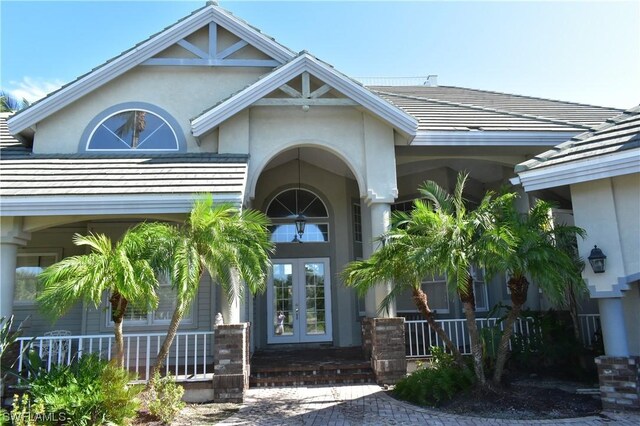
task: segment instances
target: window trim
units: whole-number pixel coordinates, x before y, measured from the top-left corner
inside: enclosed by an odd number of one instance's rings
[[[309,193],[316,197],[322,204],[326,213],[326,216],[305,216],[308,220],[321,219],[330,219],[329,210],[327,205],[321,197],[315,192],[305,188],[300,188],[294,187],[292,188],[288,188],[280,191],[271,198],[264,211],[268,215],[269,209],[274,201],[281,195],[287,192],[292,191],[304,191]],[[289,218],[283,217],[272,217],[268,216],[271,221],[283,220],[287,220]]]
[[[23,249],[19,250],[16,257],[39,256],[39,257],[46,256],[54,256],[55,258],[54,264],[62,260],[63,248],[30,248],[28,249]],[[13,306],[21,306],[25,307],[29,306],[33,306],[37,304],[37,300],[27,301],[29,300],[21,301],[15,301],[15,288],[14,286]],[[17,287],[17,279],[14,283]],[[16,272],[18,267],[16,264]]]
[[[156,320],[155,315],[156,310],[151,310],[146,313],[146,320],[129,320],[125,318],[123,324],[127,329],[132,328],[142,328],[147,329],[151,328],[156,329],[164,329],[171,323],[171,319],[167,320]],[[179,328],[197,328],[197,315],[198,295],[196,295],[190,306],[190,318],[186,317],[183,317],[180,322]],[[103,297],[103,303],[105,316],[104,323],[105,330],[113,330],[114,324],[111,318],[111,305],[108,299],[108,295],[105,293]],[[170,283],[165,284],[159,283],[159,286],[167,287],[171,287]]]
[[[107,153],[111,155],[143,155],[153,153],[182,153],[187,151],[186,140],[182,128],[175,118],[165,110],[153,104],[142,102],[126,102],[109,107],[98,114],[91,120],[85,129],[81,137],[78,151],[81,153]],[[167,124],[175,137],[177,145],[176,149],[89,149],[89,144],[94,134],[100,125],[110,118],[119,113],[133,110],[138,110],[150,113],[158,117]]]

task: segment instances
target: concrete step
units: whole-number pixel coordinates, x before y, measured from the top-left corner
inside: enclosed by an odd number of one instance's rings
[[[375,382],[372,371],[367,373],[360,373],[329,375],[302,375],[259,377],[250,377],[250,387],[278,387],[301,386],[317,385],[336,384],[350,384],[371,383]]]

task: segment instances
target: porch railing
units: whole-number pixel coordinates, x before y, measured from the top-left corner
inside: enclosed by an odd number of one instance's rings
[[[59,364],[68,365],[74,360],[85,354],[94,353],[101,359],[111,360],[114,350],[114,335],[72,335],[64,336],[23,337],[18,339],[19,347],[19,355],[17,366],[18,371],[27,376],[28,372],[25,366],[27,349],[34,349],[39,354],[47,371],[51,370],[52,366]],[[176,381],[201,381],[211,379],[213,371],[213,331],[199,331],[195,332],[178,332],[170,349],[163,371],[165,375],[170,373],[175,376]],[[162,333],[133,333],[124,335],[124,367],[137,375],[137,382],[145,382],[149,380],[151,369],[166,334]]]
[[[592,347],[597,340],[602,340],[601,331],[600,318],[600,314],[579,314],[580,333],[583,345],[586,347]]]
[[[445,348],[445,345],[441,338],[430,328],[426,320],[409,320],[405,322],[407,353],[407,357],[425,357],[430,355],[430,347],[433,346]],[[470,337],[467,327],[467,319],[447,319],[445,320],[436,320],[453,343],[460,351],[464,355],[471,355]],[[532,332],[533,320],[530,318],[524,319],[520,318],[514,324],[514,331],[528,336]],[[497,318],[477,318],[476,323],[479,330],[496,326],[499,321]],[[503,323],[499,322],[499,327],[502,332],[503,329]],[[499,339],[499,336],[494,336],[495,339]]]
[[[406,320],[405,325],[407,352],[407,357],[413,358],[426,357],[430,355],[430,346],[445,348],[444,342],[429,326],[426,320]],[[465,319],[446,319],[436,321],[464,356],[471,354],[470,345],[470,338]],[[600,320],[598,314],[580,314],[579,318],[582,343],[586,347],[592,346],[600,330]],[[535,331],[533,318],[519,318],[513,325],[514,332],[526,338]],[[476,322],[479,330],[495,327],[497,323],[501,333],[504,329],[504,322],[499,322],[499,318],[478,318]],[[495,340],[501,336],[488,335]]]

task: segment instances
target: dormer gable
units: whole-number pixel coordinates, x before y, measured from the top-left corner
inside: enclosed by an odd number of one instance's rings
[[[15,135],[32,133],[35,124],[65,107],[87,94],[111,81],[139,65],[148,66],[198,66],[275,67],[288,61],[295,57],[295,53],[220,7],[214,2],[207,2],[207,5],[158,33],[54,92],[12,117],[8,122],[9,131]]]
[[[294,59],[266,75],[255,83],[191,120],[192,134],[197,138],[211,132],[226,120],[246,108],[253,106],[295,106],[305,108],[331,106],[358,106],[364,108],[390,125],[410,140],[416,135],[417,121],[412,116],[378,96],[363,86],[339,72],[329,65],[303,51]]]

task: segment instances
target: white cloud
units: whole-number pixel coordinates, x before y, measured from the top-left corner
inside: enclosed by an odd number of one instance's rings
[[[65,83],[58,79],[52,80],[46,80],[42,78],[34,78],[26,76],[20,81],[10,81],[6,90],[19,100],[25,99],[31,103],[32,103],[42,98],[51,92],[61,87]]]

